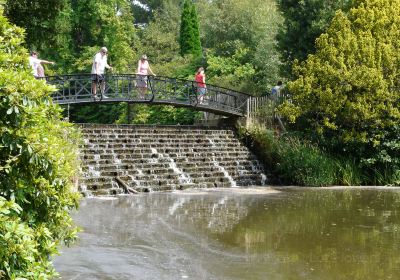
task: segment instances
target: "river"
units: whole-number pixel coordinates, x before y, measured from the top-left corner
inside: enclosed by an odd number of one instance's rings
[[[54,259],[54,266],[63,279],[213,279],[269,279],[273,280],[310,279],[334,280],[345,279],[400,279],[400,188],[281,188],[277,189],[263,188],[246,189],[232,188],[231,189],[195,190],[143,194],[110,198],[87,198],[82,200],[79,211],[73,214],[74,220],[82,229],[77,242],[68,248],[62,248],[61,255]]]

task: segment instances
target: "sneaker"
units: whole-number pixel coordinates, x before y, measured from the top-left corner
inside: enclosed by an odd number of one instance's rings
[[[108,99],[109,97],[105,95],[102,95],[103,100],[104,99]]]
[[[98,99],[96,95],[92,95],[92,99],[95,101],[98,101]]]

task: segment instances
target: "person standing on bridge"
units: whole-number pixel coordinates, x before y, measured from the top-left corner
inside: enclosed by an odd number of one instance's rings
[[[137,85],[139,93],[139,97],[140,99],[144,99],[147,92],[147,85],[148,75],[149,73],[154,76],[156,76],[152,70],[151,69],[146,55],[144,54],[138,62],[138,65],[136,73],[137,77]]]
[[[113,69],[107,62],[107,55],[108,51],[106,47],[102,47],[98,53],[96,53],[93,59],[92,72],[91,70],[92,78],[92,95],[95,101],[97,97],[97,85],[100,83],[101,94],[103,95],[105,88],[105,79],[104,75],[105,71],[106,68],[111,70]],[[108,97],[104,96],[102,97],[106,98]]]
[[[273,101],[277,102],[278,100],[281,96],[281,93],[282,83],[283,85],[282,81],[279,80],[276,85],[272,88],[270,97]]]
[[[198,98],[199,103],[201,104],[203,103],[206,92],[206,88],[204,68],[202,67],[200,67],[195,75],[195,80],[197,84],[197,88]]]
[[[38,54],[36,51],[32,51],[29,58],[29,63],[32,69],[32,72],[35,78],[38,79],[42,79],[45,77],[44,73],[44,69],[42,65],[43,64],[49,64],[54,65],[55,63],[55,62],[39,59],[38,58]]]

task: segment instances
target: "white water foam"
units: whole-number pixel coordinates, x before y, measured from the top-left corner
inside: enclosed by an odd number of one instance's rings
[[[215,161],[215,156],[212,156],[212,162],[214,165],[215,166],[223,173],[226,178],[228,178],[229,181],[231,185],[231,187],[238,187],[236,181],[234,181],[234,180],[229,174],[224,167],[220,166],[216,160]]]

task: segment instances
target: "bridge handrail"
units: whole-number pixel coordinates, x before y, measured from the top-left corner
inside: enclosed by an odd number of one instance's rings
[[[236,90],[229,88],[218,86],[214,84],[208,83],[204,83],[208,86],[211,86],[215,88],[221,89],[248,96],[249,97],[254,97],[254,95]],[[177,77],[159,76],[160,75],[155,76],[151,75],[147,75],[148,77],[157,78],[161,78],[177,80],[183,82],[185,82],[198,83],[194,80],[189,80]],[[84,76],[91,77],[92,74],[88,73],[81,73],[77,74],[64,74],[47,76],[46,79],[54,78],[62,76],[75,77],[80,76]],[[144,76],[139,74],[123,73],[107,73],[109,74],[105,74],[105,76],[119,76],[123,77],[140,76]]]
[[[148,91],[153,97],[145,99],[133,96],[137,93],[137,78],[144,75],[123,73],[121,74],[108,73],[105,77],[107,86],[105,93],[113,98],[103,101],[106,102],[147,102],[151,101],[157,104],[169,104],[177,106],[195,107],[200,110],[229,115],[245,115],[246,105],[247,101],[252,95],[231,89],[217,86],[212,84],[207,84],[207,92],[204,98],[206,102],[200,101],[197,91],[197,82],[193,80],[187,80],[177,77],[155,76],[147,75],[148,79]],[[81,103],[94,102],[91,99],[91,74],[87,73],[80,73],[78,74],[71,74],[55,75],[46,77],[47,82],[58,86],[59,90],[53,96],[54,101],[61,104]]]

